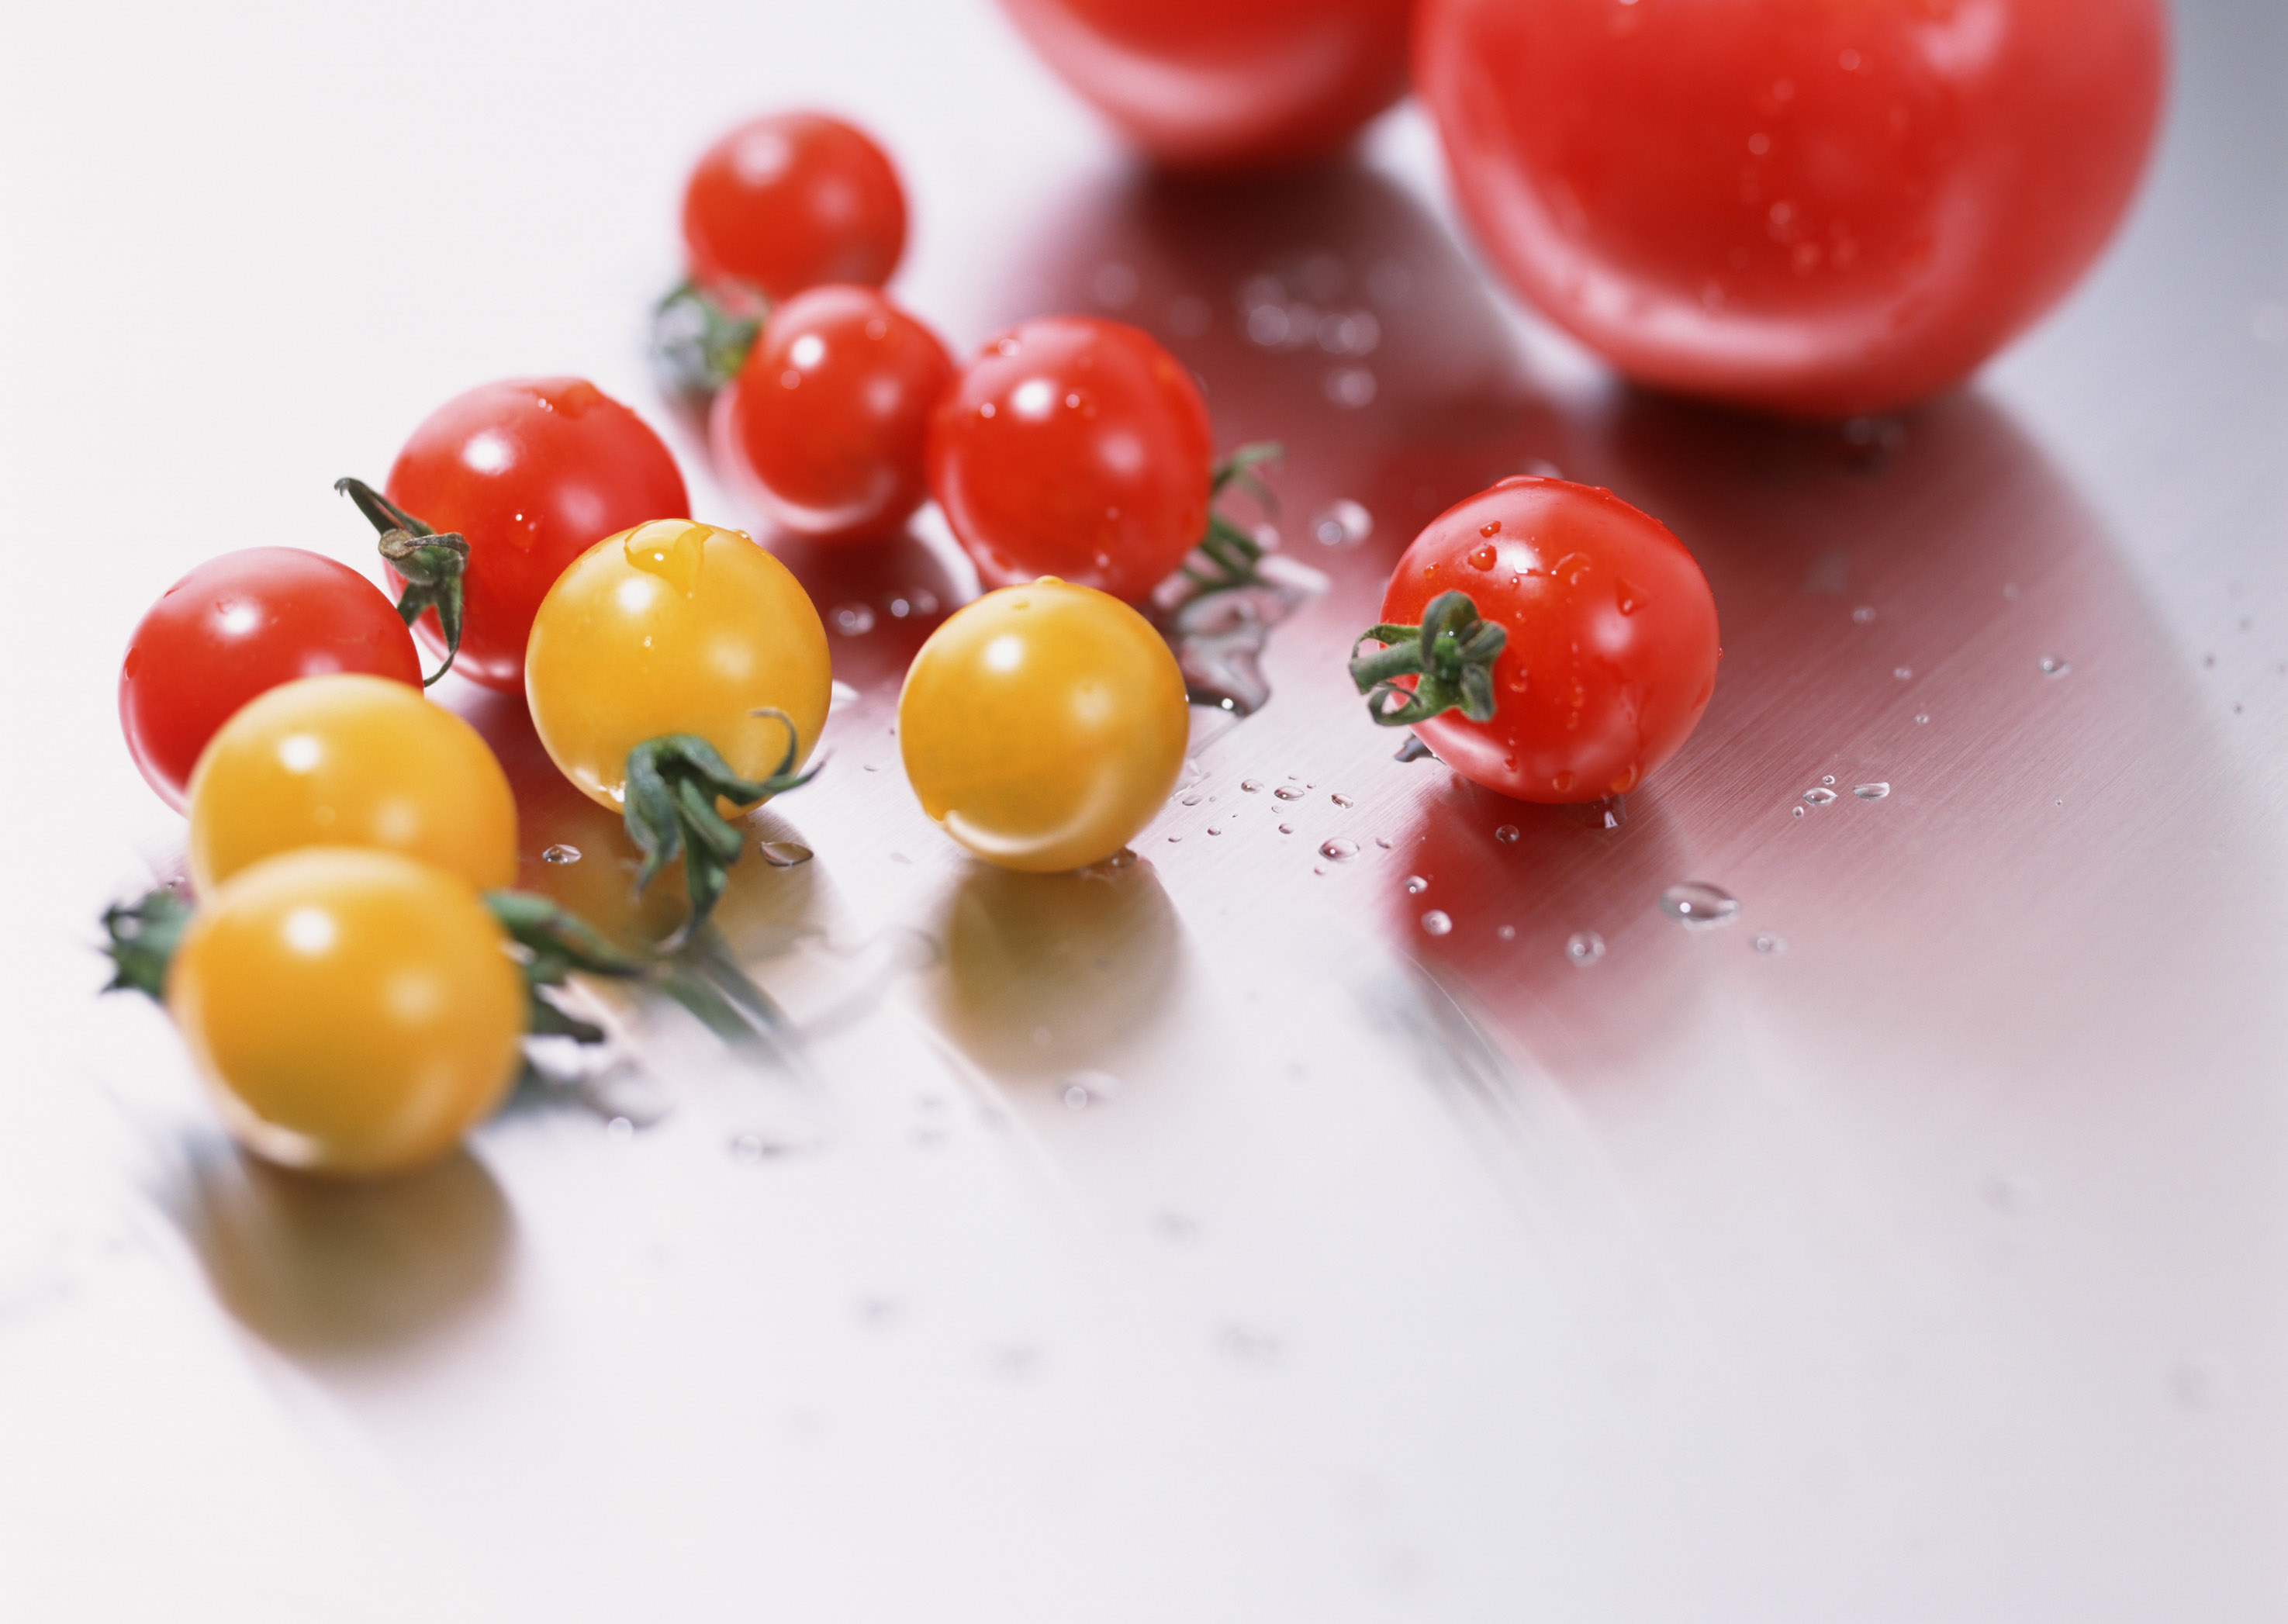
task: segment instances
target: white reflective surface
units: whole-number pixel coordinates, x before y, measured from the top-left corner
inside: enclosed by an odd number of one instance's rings
[[[1270,191],[1209,192],[1145,182],[982,5],[400,10],[364,28],[261,7],[13,16],[0,25],[0,486],[18,587],[7,662],[6,1135],[0,1137],[0,1614],[31,1619],[2267,1619],[2288,1611],[2288,23],[2276,5],[2182,6],[2177,92],[2160,161],[2130,228],[2072,303],[1966,393],[1852,444],[1628,395],[1487,289],[1450,234],[1427,134],[1402,110],[1349,168]],[[337,475],[377,475],[431,406],[492,376],[582,371],[674,433],[703,517],[746,523],[643,369],[642,310],[670,280],[682,165],[742,113],[801,102],[849,110],[880,132],[909,178],[917,229],[899,294],[964,349],[1019,314],[1096,308],[1149,325],[1206,377],[1221,444],[1278,437],[1283,555],[1326,578],[1268,638],[1262,712],[1203,721],[1191,780],[1116,874],[1037,883],[971,867],[912,805],[886,729],[902,660],[968,583],[927,539],[861,559],[785,551],[827,615],[841,680],[827,774],[759,820],[814,860],[741,866],[722,935],[782,1020],[729,1045],[673,1009],[627,1010],[644,1067],[507,1113],[460,1160],[393,1188],[318,1191],[247,1165],[223,1142],[155,1010],[94,997],[93,915],[179,841],[116,741],[116,655],[149,598],[211,551],[282,543],[368,561]],[[1728,658],[1706,723],[1612,830],[1483,796],[1366,726],[1337,658],[1421,518],[1498,474],[1546,467],[1614,487],[1692,544],[1717,591]],[[610,823],[551,780],[514,711],[459,690],[520,785],[530,883],[617,895]],[[1656,905],[1687,880],[1736,895],[1736,919],[1690,931]]]

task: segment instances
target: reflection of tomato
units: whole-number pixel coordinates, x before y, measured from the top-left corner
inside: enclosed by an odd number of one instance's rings
[[[1176,569],[1205,531],[1213,451],[1209,414],[1192,377],[1154,340],[1135,327],[1092,318],[1063,316],[1026,321],[989,343],[941,401],[929,432],[930,488],[987,585],[998,586],[1048,574],[1135,602]]]
[[[1177,780],[1188,737],[1188,714],[1183,677],[1164,641],[1135,610],[1091,589],[1045,580],[989,593],[950,616],[917,654],[900,698],[898,731],[904,767],[926,812],[971,852],[1005,867],[1037,873],[1071,869],[1112,857],[1156,813]]]
[[[234,1136],[265,1158],[310,1171],[359,1175],[399,1171],[440,1156],[496,1106],[516,1073],[528,1010],[523,978],[507,954],[507,939],[473,890],[457,876],[389,852],[316,846],[285,853],[248,868],[203,903],[178,948],[167,982],[167,1003]]]
[[[2166,43],[2160,0],[1859,0],[1843,6],[1791,0],[1424,0],[1415,59],[1468,218],[1513,283],[1555,319],[1641,381],[1792,413],[1831,416],[1895,408],[1958,381],[2062,296],[2112,232],[2140,173],[2157,118]]]
[[[739,776],[763,780],[777,771],[788,742],[782,722],[758,710],[777,709],[792,721],[798,735],[798,764],[814,748],[827,715],[831,681],[825,631],[808,598],[787,569],[744,534],[688,521],[660,521],[605,539],[568,567],[538,610],[526,661],[527,694],[535,726],[557,766],[584,792],[607,807],[622,804],[628,754],[637,744],[667,734],[694,734],[710,742]]]
[[[691,276],[702,282],[741,281],[775,300],[828,281],[879,285],[886,281],[902,256],[906,227],[905,202],[895,170],[879,147],[857,128],[820,114],[795,112],[760,116],[727,133],[702,155],[687,184],[683,203],[682,226]]]
[[[189,865],[194,884],[203,896],[245,867],[281,851],[318,844],[371,847],[396,852],[451,871],[480,890],[507,886],[517,874],[516,810],[504,773],[481,737],[465,720],[425,699],[417,688],[369,676],[346,674],[309,678],[276,687],[249,703],[218,732],[193,780],[189,805]]]
[[[737,379],[717,399],[715,429],[721,460],[751,476],[757,496],[779,528],[822,542],[878,537],[895,533],[927,496],[923,450],[931,413],[954,377],[953,363],[941,341],[927,328],[870,288],[838,284],[805,290],[773,311]]]
[[[468,540],[464,631],[455,670],[489,687],[512,692],[520,687],[525,646],[537,606],[565,566],[603,536],[650,519],[687,517],[689,503],[682,479],[666,446],[632,411],[582,379],[502,381],[471,390],[437,409],[414,431],[390,471],[386,495],[400,507],[440,532],[458,532]],[[441,654],[444,646],[431,613],[416,625],[425,643]]]
[[[1054,69],[1132,137],[1161,159],[1179,165],[1219,167],[1279,164],[1313,158],[1333,149],[1405,90],[1409,0],[1004,0],[1005,9]]]
[[[269,547],[243,550],[210,559],[171,587],[138,625],[123,664],[119,696],[123,728],[137,766],[163,797],[179,810],[186,804],[193,769],[213,733],[248,701],[283,682],[330,672],[365,671],[419,688],[422,677],[412,638],[388,599],[362,575],[337,561],[301,550]]]
[[[1474,781],[1525,801],[1581,803],[1629,791],[1681,745],[1710,701],[1719,657],[1715,607],[1704,574],[1689,553],[1662,525],[1604,490],[1554,479],[1521,477],[1505,480],[1435,519],[1401,556],[1382,605],[1386,623],[1418,625],[1428,603],[1447,591],[1465,592],[1485,619],[1505,627],[1507,638],[1492,668],[1493,718],[1479,723],[1452,710],[1410,725],[1440,757]]]

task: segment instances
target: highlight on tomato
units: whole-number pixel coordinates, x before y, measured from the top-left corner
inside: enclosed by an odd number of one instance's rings
[[[1797,416],[1835,417],[1895,409],[1956,383],[2063,297],[2112,234],[2145,167],[2165,76],[2166,21],[2161,0],[1870,0],[1816,7],[1786,1],[1422,0],[1415,36],[1417,72],[1469,225],[1515,289],[1632,377],[1661,387]]]
[[[1046,579],[991,591],[954,614],[923,646],[910,669],[898,703],[898,735],[905,772],[926,812],[971,853],[1003,867],[1040,874],[1079,867],[1113,857],[1158,812],[1180,772],[1190,722],[1184,679],[1164,638],[1134,608],[1090,587]]]
[[[282,683],[327,673],[364,672],[417,689],[423,678],[412,637],[385,595],[356,570],[322,555],[290,547],[260,547],[226,553],[203,563],[175,583],[146,614],[131,636],[121,669],[118,699],[123,733],[138,768],[156,792],[179,812],[187,806],[193,769],[215,732],[249,701]]]
[[[774,309],[736,379],[716,398],[712,422],[718,463],[736,474],[778,529],[811,540],[830,542],[879,538],[896,534],[928,495],[925,449],[931,415],[955,377],[954,364],[942,342],[927,327],[870,287],[835,283],[802,291]]]
[[[261,859],[303,845],[355,846],[392,851],[450,871],[478,890],[508,886],[517,873],[517,812],[507,778],[489,748],[470,724],[405,684],[357,673],[309,677],[277,686],[250,702],[219,729],[198,764],[189,796],[188,863],[193,883],[203,896]]]
[[[1259,168],[1307,162],[1334,151],[1405,91],[1410,0],[1003,0],[1003,8],[1051,67],[1133,140],[1166,164],[1196,168]]]
[[[828,713],[832,679],[825,631],[816,610],[790,571],[743,533],[687,520],[663,520],[634,527],[593,545],[567,569],[538,608],[525,662],[526,693],[536,732],[560,771],[592,800],[623,813],[631,837],[644,855],[640,890],[669,863],[682,859],[695,930],[719,899],[729,867],[743,852],[745,836],[725,818],[798,784]]]
[[[521,688],[524,650],[537,606],[564,567],[602,537],[649,519],[687,518],[689,497],[666,445],[633,411],[582,378],[510,379],[479,386],[451,400],[422,422],[401,450],[381,494],[354,479],[340,482],[378,530],[391,578],[408,596],[417,634],[453,669],[482,685],[510,693]]]
[[[1207,408],[1189,372],[1148,334],[1123,323],[1082,316],[1053,316],[1026,321],[988,342],[940,403],[928,431],[929,486],[949,527],[989,587],[1049,575],[1136,603],[1177,569],[1206,533],[1214,471],[1212,434]]]
[[[1426,527],[1399,558],[1382,603],[1383,622],[1362,633],[1349,669],[1378,725],[1407,727],[1445,763],[1482,786],[1530,803],[1586,803],[1628,793],[1680,748],[1711,701],[1720,654],[1714,600],[1697,562],[1665,527],[1606,490],[1558,479],[1521,477],[1504,480],[1450,509]]]

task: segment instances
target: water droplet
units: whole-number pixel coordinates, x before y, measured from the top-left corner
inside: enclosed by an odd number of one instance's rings
[[[1871,781],[1855,785],[1852,791],[1855,797],[1867,801],[1875,801],[1887,797],[1892,790],[1888,781]]]
[[[1420,923],[1422,929],[1428,934],[1434,937],[1443,937],[1452,931],[1452,922],[1449,915],[1442,910],[1432,909],[1421,915]]]
[[[1481,527],[1480,533],[1482,536],[1490,538],[1499,534],[1502,527],[1501,520],[1496,519],[1486,523]]]
[[[1497,549],[1490,543],[1483,543],[1468,554],[1466,561],[1474,568],[1482,571],[1491,570],[1499,556]]]
[[[1061,1080],[1060,1094],[1063,1104],[1071,1111],[1084,1111],[1098,1102],[1108,1102],[1116,1097],[1120,1090],[1118,1081],[1108,1073],[1095,1071],[1085,1071],[1069,1074]]]
[[[1182,836],[1179,833],[1172,833],[1166,836],[1168,844],[1179,844],[1182,839]]]
[[[1576,551],[1566,555],[1553,566],[1552,574],[1569,585],[1577,586],[1583,583],[1592,567],[1592,560],[1587,553]]]
[[[1751,945],[1756,953],[1766,955],[1777,955],[1787,951],[1787,944],[1784,939],[1777,935],[1769,933],[1760,933],[1752,938]]]
[[[1404,888],[1408,894],[1419,894],[1427,890],[1428,883],[1427,879],[1417,875],[1408,876],[1404,883]]]
[[[829,714],[838,712],[858,701],[862,696],[855,687],[838,679],[830,682]]]
[[[839,606],[832,612],[831,620],[836,630],[842,635],[852,637],[862,636],[870,631],[877,622],[873,609],[862,603]]]
[[[1529,670],[1521,668],[1512,672],[1505,681],[1505,685],[1508,691],[1516,693],[1523,693],[1528,691],[1529,684]]]
[[[1906,681],[1911,679],[1913,673],[1911,668],[1901,664],[1894,669],[1893,675],[1895,679],[1902,681]]]
[[[581,860],[583,854],[577,847],[568,844],[555,844],[546,848],[542,854],[543,861],[552,865],[568,865],[576,863]]]
[[[1618,611],[1625,615],[1633,614],[1649,600],[1644,590],[1623,577],[1617,582],[1616,597]]]
[[[1378,848],[1384,850],[1391,850],[1393,843],[1386,837],[1377,836],[1374,839],[1374,844]]]
[[[1199,804],[1203,798],[1201,795],[1196,792],[1182,796],[1180,804],[1187,807]]]
[[[1838,798],[1836,791],[1823,786],[1815,786],[1803,792],[1802,800],[1811,806],[1823,806],[1834,803]]]
[[[1876,616],[1876,611],[1872,606],[1862,605],[1853,609],[1851,618],[1855,624],[1865,624],[1871,622]]]
[[[1277,826],[1278,831],[1283,835],[1291,835],[1294,831],[1293,825],[1283,823]]]
[[[1356,545],[1369,537],[1373,530],[1373,517],[1365,507],[1354,500],[1344,498],[1330,502],[1312,520],[1312,534],[1320,543],[1330,547]]]
[[[1243,780],[1240,787],[1244,793],[1258,793],[1264,788],[1260,780],[1252,779]]]
[[[1917,725],[1927,725],[1931,719],[1929,713],[1918,713],[1913,719]]]
[[[1606,943],[1601,935],[1594,931],[1576,932],[1568,939],[1565,948],[1569,960],[1578,968],[1586,968],[1600,961],[1606,953]]]
[[[1505,824],[1496,828],[1495,836],[1498,841],[1505,844],[1515,844],[1521,837],[1521,831],[1517,826],[1513,824]]]
[[[706,527],[684,520],[658,520],[640,526],[626,534],[622,543],[624,560],[635,569],[664,580],[687,598],[695,588],[704,561]]]
[[[796,867],[812,860],[814,854],[811,849],[798,843],[788,841],[758,840],[756,849],[767,864],[775,867],[785,868]]]
[[[1331,799],[1335,805],[1341,808],[1351,808],[1355,804],[1353,799],[1345,795],[1338,792],[1331,794]]]
[[[1205,832],[1211,836],[1218,836],[1224,832],[1222,826],[1210,826]]]
[[[1291,784],[1283,784],[1275,788],[1273,792],[1276,799],[1291,802],[1302,799],[1306,793],[1302,788]]]
[[[1499,939],[1505,941],[1514,940],[1516,931],[1513,925],[1505,924],[1498,928],[1496,934]]]
[[[1661,895],[1658,907],[1672,917],[1693,928],[1708,928],[1725,923],[1738,913],[1740,905],[1736,898],[1720,888],[1704,882],[1687,881],[1670,886]]]
[[[1560,794],[1569,793],[1575,787],[1577,781],[1576,774],[1569,772],[1557,773],[1551,780],[1553,788]]]
[[[1352,841],[1341,838],[1331,838],[1323,843],[1319,849],[1320,854],[1333,860],[1343,861],[1350,860],[1357,854],[1358,848]]]
[[[606,1136],[615,1143],[624,1143],[633,1138],[635,1129],[632,1120],[625,1116],[613,1116],[606,1125]]]
[[[2038,661],[2038,669],[2045,677],[2056,677],[2068,674],[2071,669],[2070,661],[2062,657],[2055,655],[2042,655]]]

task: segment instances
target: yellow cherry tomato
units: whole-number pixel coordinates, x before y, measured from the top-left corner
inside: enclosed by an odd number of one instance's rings
[[[385,850],[308,846],[252,864],[205,899],[179,943],[167,978],[166,1001],[233,1136],[261,1157],[299,1169],[340,1175],[383,1174],[412,1168],[442,1154],[496,1107],[517,1073],[527,1019],[527,991],[503,931],[470,886],[457,875]]]
[[[1045,578],[989,593],[948,618],[915,656],[900,698],[898,732],[906,772],[926,811],[964,846],[987,861],[1021,871],[1051,872],[1084,866],[1115,855],[1161,809],[1180,771],[1189,728],[1185,685],[1175,659],[1160,636],[1133,608],[1100,591]]]
[[[783,760],[788,733],[779,720],[756,711],[774,708],[790,718],[798,733],[797,764],[809,755],[827,717],[831,679],[826,636],[818,614],[790,571],[743,533],[686,520],[660,520],[604,539],[572,563],[552,586],[536,615],[526,654],[526,692],[535,727],[559,770],[593,800],[616,809],[624,800],[626,757],[636,745],[663,734],[687,733],[707,740],[739,777],[767,779]]]
[[[512,885],[518,866],[516,809],[506,776],[483,739],[460,717],[430,702],[405,684],[368,675],[334,674],[297,680],[269,690],[242,708],[218,731],[201,757],[190,787],[188,859],[193,884],[203,895],[262,857],[311,844],[366,846],[393,851],[453,871],[481,890]]]

